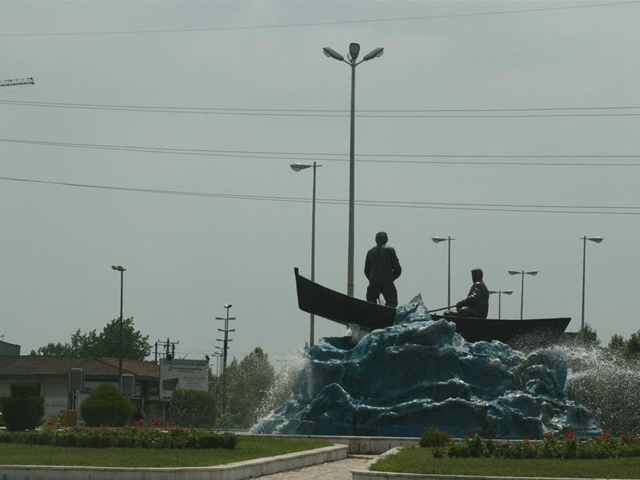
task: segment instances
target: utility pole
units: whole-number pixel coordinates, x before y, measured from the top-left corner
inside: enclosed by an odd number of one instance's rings
[[[225,413],[226,409],[226,390],[227,380],[226,375],[228,352],[228,343],[233,341],[227,337],[230,332],[235,332],[235,329],[229,329],[229,320],[235,320],[235,317],[229,317],[229,311],[233,304],[225,304],[224,307],[226,310],[226,317],[216,317],[216,320],[224,321],[224,329],[217,329],[225,334],[224,335],[223,339],[216,339],[220,342],[223,342],[222,353],[223,358],[222,381],[222,413]]]
[[[172,360],[175,356],[175,345],[180,343],[179,341],[171,342],[169,336],[165,342],[161,342],[159,339],[155,344],[155,362],[157,363],[159,353],[158,352],[158,346],[161,346],[164,351],[163,355],[166,360]]]

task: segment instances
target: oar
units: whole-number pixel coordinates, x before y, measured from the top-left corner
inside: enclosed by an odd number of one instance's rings
[[[447,310],[455,307],[455,305],[451,305],[453,306],[449,306],[437,309],[431,310],[429,310],[429,313],[433,313],[438,312],[443,310]]]

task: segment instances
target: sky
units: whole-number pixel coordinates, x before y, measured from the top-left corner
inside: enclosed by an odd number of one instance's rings
[[[581,328],[583,236],[604,238],[603,243],[587,243],[585,318],[606,344],[613,333],[627,337],[639,329],[634,301],[640,231],[637,174],[640,163],[640,62],[639,1],[618,2],[504,1],[0,1],[0,80],[33,77],[36,84],[0,88],[0,208],[3,268],[0,277],[0,337],[22,347],[23,355],[50,342],[67,342],[74,331],[100,330],[120,313],[120,277],[110,266],[124,266],[124,313],[151,342],[174,340],[178,357],[200,358],[215,351],[225,304],[233,304],[230,358],[239,358],[259,346],[277,363],[298,352],[309,338],[309,316],[297,308],[293,269],[310,276],[312,171],[292,172],[290,163],[317,161],[316,282],[346,294],[347,278],[350,67],[321,54],[326,45],[346,55],[351,42],[361,43],[361,55],[382,46],[385,55],[356,67],[355,295],[365,298],[364,258],[378,231],[386,231],[404,269],[396,284],[401,305],[420,293],[428,309],[447,305],[447,243],[433,244],[432,236],[451,236],[452,301],[464,299],[471,284],[470,269],[481,267],[489,289],[515,291],[502,299],[501,318],[520,318],[522,276],[509,276],[507,270],[538,270],[538,276],[524,278],[524,318],[571,317],[570,332]],[[317,317],[315,338],[345,335],[344,327]],[[498,317],[498,299],[492,295],[489,317]]]

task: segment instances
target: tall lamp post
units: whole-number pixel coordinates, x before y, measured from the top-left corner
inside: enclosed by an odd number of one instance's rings
[[[538,271],[522,271],[508,270],[509,275],[521,275],[522,277],[521,290],[521,302],[520,317],[521,321],[523,319],[524,287],[524,276],[527,275],[536,276],[538,273]]]
[[[512,295],[514,291],[510,290],[489,290],[489,294],[498,294],[499,302],[499,310],[498,319],[501,319],[501,297],[503,294],[506,295]]]
[[[590,237],[584,236],[579,239],[583,240],[583,264],[582,287],[582,297],[581,320],[581,341],[584,346],[585,340],[584,332],[585,328],[585,296],[586,274],[586,244],[587,240],[598,244],[603,241],[603,237]]]
[[[111,268],[115,271],[120,272],[121,281],[120,304],[119,331],[119,387],[122,391],[122,373],[123,369],[122,365],[123,361],[123,275],[126,270],[125,268],[119,265],[117,266],[113,265]]]
[[[315,223],[316,213],[316,172],[317,168],[323,165],[318,165],[314,160],[313,164],[301,163],[294,163],[289,166],[295,173],[308,168],[313,168],[312,212],[312,224],[311,247],[311,280],[315,281],[315,229],[316,221]],[[310,316],[310,341],[309,345],[310,347],[314,345],[314,315],[313,312]]]
[[[352,297],[354,296],[354,241],[355,237],[354,226],[354,202],[355,180],[355,77],[356,67],[360,64],[378,57],[382,56],[384,52],[384,48],[378,47],[363,57],[362,61],[356,62],[360,52],[360,45],[357,43],[351,43],[349,47],[348,61],[343,55],[328,47],[324,47],[323,51],[326,56],[345,63],[351,67],[351,102],[350,125],[350,150],[349,173],[349,223],[348,246],[348,269],[347,294]]]
[[[448,242],[448,251],[447,272],[448,283],[447,296],[447,307],[451,306],[451,241],[455,239],[449,236],[447,237],[432,237],[432,241],[437,244],[441,242]]]

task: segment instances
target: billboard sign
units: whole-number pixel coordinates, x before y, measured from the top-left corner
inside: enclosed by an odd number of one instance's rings
[[[170,360],[160,359],[160,400],[169,402],[174,391],[180,389],[187,389],[207,391],[209,386],[209,374],[208,361],[204,360],[174,359]]]

